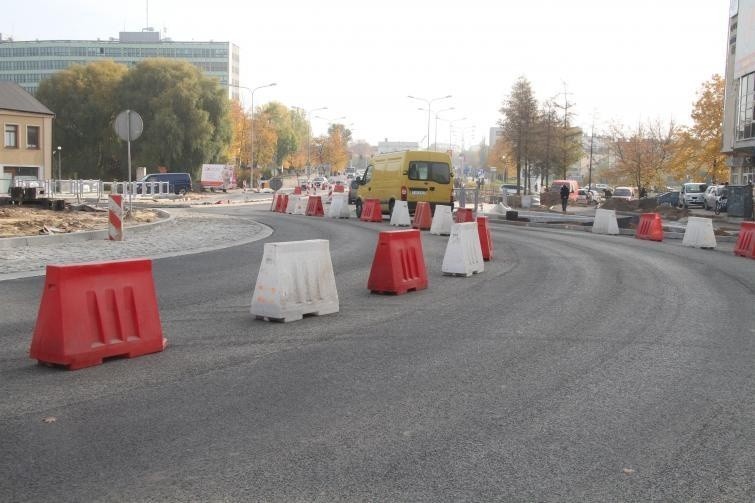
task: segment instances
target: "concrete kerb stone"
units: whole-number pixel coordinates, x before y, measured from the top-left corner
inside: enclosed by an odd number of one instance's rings
[[[108,228],[105,229],[46,235],[32,236],[24,236],[5,238],[0,238],[0,249],[7,249],[56,243],[65,243],[96,240],[104,240],[108,238]],[[143,232],[157,225],[163,224],[173,220],[175,218],[169,213],[160,209],[153,209],[161,218],[157,221],[126,227],[124,230],[125,234]]]
[[[568,224],[562,224],[515,221],[507,220],[499,214],[495,213],[485,213],[490,219],[490,221],[499,224],[524,227],[562,229],[588,232],[592,233],[592,226]],[[679,231],[664,229],[664,239],[677,239],[682,240],[684,236],[684,231]],[[732,235],[716,235],[716,239],[718,243],[736,243],[738,233],[732,233]],[[635,236],[637,232],[633,229],[627,229],[619,228],[619,235],[628,236]]]

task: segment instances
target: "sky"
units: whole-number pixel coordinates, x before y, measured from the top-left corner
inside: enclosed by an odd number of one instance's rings
[[[500,109],[517,78],[527,78],[539,103],[552,98],[574,105],[574,124],[598,134],[617,124],[630,129],[647,120],[691,124],[690,113],[702,84],[725,67],[729,0],[501,0],[471,4],[441,0],[277,0],[242,2],[222,0],[201,3],[182,0],[121,1],[103,0],[41,0],[16,3],[0,17],[0,33],[18,40],[94,40],[118,36],[119,31],[139,31],[148,25],[176,41],[230,41],[240,46],[240,85],[252,88],[275,82],[276,86],[255,91],[254,107],[272,101],[309,110],[328,107],[310,114],[314,135],[325,134],[330,122],[341,123],[353,131],[353,137],[375,145],[378,141],[414,141],[425,147],[430,126],[430,143],[480,144],[501,117]],[[242,91],[242,101],[249,107],[250,93]]]

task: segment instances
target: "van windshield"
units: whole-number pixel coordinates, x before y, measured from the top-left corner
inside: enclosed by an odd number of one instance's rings
[[[437,183],[446,184],[450,183],[450,168],[447,163],[418,161],[416,162],[411,162],[409,166],[408,177],[411,180],[426,181],[431,181]]]
[[[701,193],[705,191],[707,187],[705,184],[685,184],[685,191],[688,193]]]

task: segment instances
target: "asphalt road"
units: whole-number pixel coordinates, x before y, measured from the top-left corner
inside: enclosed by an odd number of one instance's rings
[[[396,296],[372,295],[365,289],[379,230],[392,229],[386,225],[275,214],[244,207],[226,211],[252,214],[276,230],[267,242],[328,238],[340,297],[340,313],[284,324],[254,320],[248,311],[264,242],[201,254],[156,260],[154,266],[163,328],[170,345],[163,353],[132,359],[120,359],[76,372],[37,366],[27,355],[44,278],[0,282],[0,500],[5,501],[720,501],[753,501],[753,432],[755,261],[716,251],[682,248],[678,242],[658,243],[570,231],[493,226],[495,256],[483,273],[466,279],[440,275],[447,237],[422,234],[430,285],[427,290]]]

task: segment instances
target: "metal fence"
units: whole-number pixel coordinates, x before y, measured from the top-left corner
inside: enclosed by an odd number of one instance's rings
[[[68,180],[56,180],[52,179],[44,180],[14,179],[11,187],[34,188],[38,189],[38,194],[47,198],[76,199],[78,203],[84,200],[94,200],[99,201],[111,194],[119,194],[130,195],[137,198],[141,197],[158,198],[167,197],[171,194],[168,182],[107,182],[99,180],[84,180],[80,179]]]

